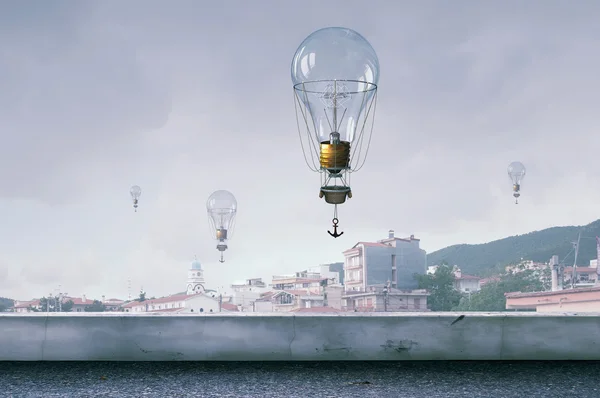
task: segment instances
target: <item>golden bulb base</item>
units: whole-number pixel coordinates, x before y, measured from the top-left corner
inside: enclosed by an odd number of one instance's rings
[[[341,141],[335,144],[331,144],[328,140],[320,143],[320,164],[321,168],[326,170],[333,174],[336,174],[345,169],[349,168],[350,156],[350,150],[351,146],[349,142]]]

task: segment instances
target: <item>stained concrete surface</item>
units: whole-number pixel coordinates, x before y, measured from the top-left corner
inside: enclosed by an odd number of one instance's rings
[[[0,360],[49,361],[75,360],[84,361],[110,360],[115,361],[270,361],[427,360],[600,360],[600,314],[546,314],[508,313],[406,313],[276,314],[190,314],[62,313],[0,314],[0,327],[3,337],[0,347]]]
[[[571,398],[600,397],[600,388],[594,378],[600,363],[596,362],[545,362],[299,362],[256,362],[252,363],[168,362],[123,363],[113,362],[0,362],[0,397],[44,398],[49,397],[113,397],[117,398],[140,397],[200,397],[204,398],[221,397],[302,398],[313,397],[364,398],[368,397],[387,398],[452,398],[456,397],[475,398]]]

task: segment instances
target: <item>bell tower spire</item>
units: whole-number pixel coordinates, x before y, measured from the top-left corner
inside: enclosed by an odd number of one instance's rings
[[[187,288],[186,292],[188,295],[202,293],[205,291],[204,286],[205,281],[204,280],[203,271],[200,263],[195,255],[195,260],[191,263],[190,269],[188,271],[188,275]]]

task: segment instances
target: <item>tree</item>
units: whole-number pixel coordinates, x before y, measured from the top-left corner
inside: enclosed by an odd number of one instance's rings
[[[428,298],[428,307],[433,311],[450,311],[459,304],[462,295],[454,288],[455,280],[453,270],[444,261],[436,270],[434,274],[428,274],[424,275],[416,274],[414,276],[418,283],[420,289],[425,289],[431,294]]]
[[[41,312],[47,312],[54,311],[54,306],[52,302],[52,300],[48,300],[46,297],[42,297],[40,300],[39,309]]]
[[[72,300],[68,300],[64,302],[63,302],[61,306],[61,311],[64,312],[71,312],[73,307],[74,303]]]
[[[539,275],[539,271],[533,270],[526,270],[516,273],[510,273],[503,275],[499,281],[494,282],[490,282],[483,286],[480,291],[472,294],[468,297],[464,297],[460,302],[456,310],[461,311],[488,311],[492,312],[499,311],[506,311],[506,302],[505,293],[514,292],[534,292],[543,290],[543,285]]]
[[[541,270],[539,270],[537,275],[538,275],[542,284],[543,291],[547,291],[551,290],[552,286],[552,272],[550,267],[546,267]]]
[[[104,312],[106,309],[102,302],[98,300],[94,300],[92,304],[85,307],[84,310],[86,312]]]
[[[141,291],[140,289],[139,298],[135,300],[141,302],[142,302],[146,300],[146,292],[142,289]]]
[[[74,304],[72,300],[62,301],[59,305],[59,301],[64,300],[64,297],[57,296],[55,297],[42,297],[40,300],[40,306],[39,312],[58,312],[59,310],[62,312],[71,312]]]
[[[2,297],[0,297],[0,312],[6,311],[8,309],[14,306],[14,300]]]

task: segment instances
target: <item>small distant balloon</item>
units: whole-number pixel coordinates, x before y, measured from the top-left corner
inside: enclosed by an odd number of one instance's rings
[[[508,168],[508,175],[513,185],[513,195],[515,198],[515,203],[518,204],[518,199],[520,196],[520,189],[522,181],[526,174],[526,169],[524,165],[519,161],[511,162]]]
[[[131,187],[130,192],[133,201],[133,205],[135,212],[137,212],[138,204],[141,193],[142,192],[140,187],[136,185],[135,185]]]
[[[220,190],[212,193],[207,202],[207,211],[209,218],[210,227],[217,241],[217,249],[221,254],[220,262],[224,263],[223,253],[228,247],[227,242],[232,236],[237,210],[237,201],[231,192],[224,190]]]

